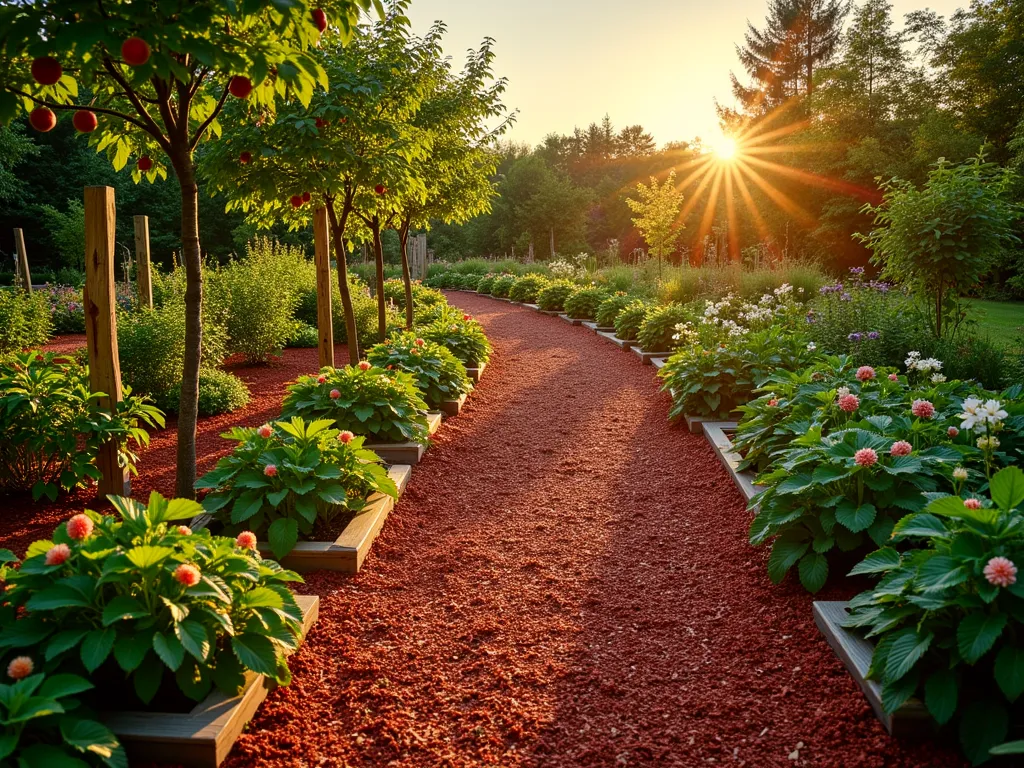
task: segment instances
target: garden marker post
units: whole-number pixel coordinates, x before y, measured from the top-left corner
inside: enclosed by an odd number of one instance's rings
[[[143,215],[135,215],[134,220],[136,263],[136,276],[139,305],[143,308],[153,309],[151,270],[150,249],[148,221],[148,217]]]
[[[110,187],[85,187],[85,250],[86,278],[84,292],[84,305],[89,364],[90,390],[106,394],[100,405],[115,410],[122,397],[116,329],[115,258],[115,210],[114,189]],[[130,492],[127,469],[119,464],[117,442],[111,441],[101,447],[95,462],[101,474],[98,484],[98,493],[101,498],[109,494],[128,496]]]
[[[331,289],[332,285],[330,258],[328,213],[326,207],[319,207],[314,214],[314,236],[318,318],[319,359],[320,367],[334,367],[334,355],[332,303]],[[338,258],[345,258],[343,253]]]
[[[18,259],[18,265],[23,288],[26,292],[31,293],[32,286],[23,232],[22,228],[14,228],[14,235],[15,243]]]

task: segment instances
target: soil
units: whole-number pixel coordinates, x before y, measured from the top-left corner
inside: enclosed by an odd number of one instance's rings
[[[299,591],[321,596],[319,621],[292,662],[294,683],[271,694],[238,742],[225,766],[694,766],[698,765],[941,768],[966,765],[949,744],[891,740],[812,621],[811,598],[792,580],[775,587],[766,577],[766,551],[748,546],[746,505],[704,438],[668,421],[669,397],[659,392],[653,369],[585,328],[474,294],[452,292],[449,301],[480,318],[497,349],[483,380],[459,417],[444,423],[358,576],[313,572]],[[203,470],[228,448],[216,434],[231,423],[259,423],[275,416],[284,382],[315,367],[315,351],[296,350],[268,368],[235,368],[253,386],[253,404],[243,414],[204,421],[200,440]],[[156,436],[134,487],[170,491],[173,480],[173,431]],[[27,542],[33,528],[47,529],[83,503],[81,498],[53,507],[15,510],[5,541]],[[817,599],[848,599],[858,585],[829,586]]]

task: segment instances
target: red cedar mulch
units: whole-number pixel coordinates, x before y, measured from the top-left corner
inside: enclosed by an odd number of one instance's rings
[[[293,685],[271,694],[233,751],[227,766],[692,766],[696,765],[936,768],[965,765],[951,745],[895,741],[887,736],[854,683],[813,625],[810,597],[794,582],[771,586],[765,571],[766,553],[745,543],[750,513],[703,437],[667,422],[668,396],[658,393],[653,369],[582,328],[487,298],[453,292],[450,300],[480,318],[498,351],[464,413],[444,425],[358,577],[312,573],[301,591],[321,595],[320,620],[293,661]],[[313,353],[294,352],[281,365],[238,370],[253,383],[255,403],[245,415],[203,424],[203,445],[215,446],[218,429],[234,422],[255,423],[272,417],[283,382],[312,367]],[[174,436],[156,438],[136,487],[152,482],[169,491]],[[847,599],[857,588],[848,585],[826,589],[822,599]],[[47,526],[63,517],[47,510]]]

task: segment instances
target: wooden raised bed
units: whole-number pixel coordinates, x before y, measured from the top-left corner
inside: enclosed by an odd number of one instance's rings
[[[632,351],[640,357],[642,364],[650,365],[654,359],[667,357],[671,352],[666,351],[646,352],[641,349],[638,342],[632,342]]]
[[[237,696],[229,697],[216,690],[187,713],[129,712],[115,711],[102,714],[102,720],[120,740],[132,764],[151,762],[171,762],[193,768],[215,768],[224,761],[238,737],[275,684],[263,676],[249,673],[242,691]],[[303,615],[302,631],[304,637],[318,618],[319,596],[295,596]]]
[[[419,443],[410,441],[389,443],[385,442],[368,443],[364,444],[364,448],[375,451],[387,464],[399,464],[414,465],[418,463],[426,450],[426,446]],[[441,412],[430,412],[428,418],[429,434],[434,434],[441,423],[442,416]]]
[[[319,569],[347,573],[358,573],[375,539],[395,504],[395,499],[378,493],[371,496],[363,511],[354,516],[335,541],[299,541],[291,552],[279,560],[283,567],[300,572],[306,572]],[[396,465],[390,467],[388,474],[395,483],[400,496],[408,483],[411,473],[410,465]],[[273,558],[269,543],[260,541],[257,546],[263,556]]]
[[[539,305],[535,304],[527,303],[523,303],[522,306],[535,311],[539,311]]]
[[[482,377],[485,368],[487,364],[485,363],[477,363],[474,367],[466,367],[467,373],[474,384],[478,384]]]
[[[702,421],[701,425],[705,435],[736,485],[748,502],[764,488],[754,483],[756,474],[749,470],[740,471],[736,468],[742,460],[741,456],[732,450],[732,441],[731,437],[737,427],[737,422],[709,421]]]
[[[874,647],[872,643],[841,625],[848,616],[847,602],[837,601],[814,601],[813,606],[814,621],[830,645],[858,684],[878,718],[889,733],[895,737],[919,737],[933,735],[935,731],[935,723],[920,700],[913,697],[895,712],[890,714],[884,710],[881,700],[881,687],[876,681],[868,680],[867,676]]]
[[[468,397],[468,393],[463,393],[457,400],[443,401],[440,404],[440,409],[443,416],[458,416]]]
[[[652,358],[650,362],[656,369],[660,369],[664,367],[667,362],[668,358],[667,356],[665,357],[658,357]]]
[[[599,333],[604,332],[609,332],[614,334],[614,327],[604,327],[598,326],[597,322],[589,321],[584,321],[582,325],[594,331]]]
[[[623,340],[616,336],[614,332],[607,332],[597,331],[598,335],[625,350],[627,350],[639,344],[634,340]]]
[[[563,312],[560,310],[543,310],[538,307],[537,311],[544,315],[553,316],[560,316]]]
[[[567,322],[571,325],[575,326],[579,326],[583,324],[583,319],[571,318],[567,314],[563,313],[558,315],[562,319]]]

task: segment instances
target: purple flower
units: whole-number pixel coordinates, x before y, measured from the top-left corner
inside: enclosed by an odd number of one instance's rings
[[[852,275],[862,275],[865,271],[864,267],[853,267],[849,270]]]
[[[876,340],[880,337],[880,333],[876,331],[872,331],[867,334],[867,338],[871,340]]]
[[[854,332],[848,335],[848,340],[858,342],[862,340],[863,336],[860,332]]]
[[[844,292],[839,298],[843,301],[850,301],[852,297],[851,296],[848,292]]]
[[[806,316],[806,321],[812,324],[816,322],[816,315],[814,310],[809,310]]]

